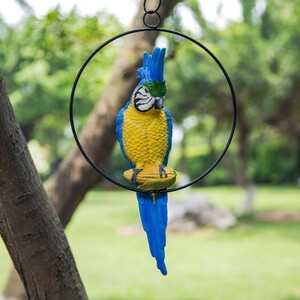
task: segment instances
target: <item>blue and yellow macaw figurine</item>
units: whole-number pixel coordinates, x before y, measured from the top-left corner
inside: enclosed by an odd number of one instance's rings
[[[166,92],[166,87],[164,79],[164,63],[165,49],[155,48],[152,54],[144,53],[143,62],[143,67],[138,69],[140,81],[133,92],[131,98],[125,106],[118,114],[116,122],[116,128],[117,138],[122,152],[132,168],[124,172],[124,177],[134,183],[141,189],[148,192],[137,192],[137,196],[142,224],[147,236],[151,254],[157,260],[157,267],[163,275],[167,275],[167,269],[164,261],[165,257],[166,233],[167,221],[168,217],[167,210],[168,193],[162,192],[176,181],[176,174],[174,170],[167,166],[172,140],[172,120],[169,112],[163,105]]]

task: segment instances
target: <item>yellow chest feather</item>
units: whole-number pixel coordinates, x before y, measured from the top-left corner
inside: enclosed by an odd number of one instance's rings
[[[133,162],[137,168],[142,168],[143,166],[158,165],[162,165],[168,148],[168,133],[167,118],[165,112],[162,110],[152,109],[147,112],[140,112],[133,107],[131,104],[124,113],[124,121],[122,130],[124,150],[129,160]]]

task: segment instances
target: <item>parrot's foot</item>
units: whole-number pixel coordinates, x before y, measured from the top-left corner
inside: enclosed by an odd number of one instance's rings
[[[167,171],[165,170],[165,166],[163,165],[159,165],[159,172],[160,178],[162,178],[164,174],[164,177],[168,177]]]
[[[133,169],[133,171],[132,176],[130,181],[132,182],[130,183],[135,183],[133,184],[137,183],[137,178],[138,174],[144,169]]]

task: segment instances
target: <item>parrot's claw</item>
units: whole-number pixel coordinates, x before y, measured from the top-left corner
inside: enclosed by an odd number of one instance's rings
[[[165,177],[168,177],[167,173],[165,169],[165,166],[163,165],[159,165],[159,170],[160,178],[162,178],[164,174]]]
[[[133,169],[133,172],[132,177],[130,181],[132,182],[130,183],[135,183],[133,184],[137,183],[137,178],[138,174],[144,169]]]

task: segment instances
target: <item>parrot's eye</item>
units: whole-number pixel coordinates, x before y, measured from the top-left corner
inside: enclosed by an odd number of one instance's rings
[[[148,88],[142,85],[137,88],[134,94],[134,105],[136,109],[142,112],[145,112],[151,109],[154,105],[155,101],[155,97],[151,96],[150,92]]]

